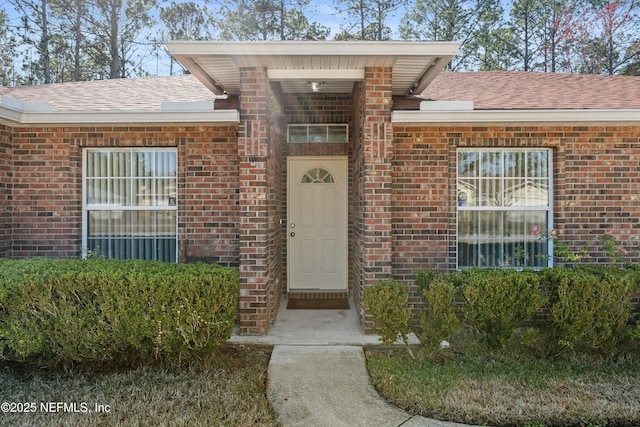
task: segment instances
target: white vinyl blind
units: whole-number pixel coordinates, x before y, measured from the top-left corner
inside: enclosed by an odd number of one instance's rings
[[[90,250],[100,250],[108,258],[158,260],[173,262],[177,261],[177,153],[175,149],[86,149],[85,153],[84,170],[84,198],[83,202],[84,220],[83,246]]]
[[[532,232],[534,228],[543,232],[551,227],[552,212],[551,151],[546,149],[459,149],[457,161],[457,251],[459,267],[504,267],[519,268],[548,266],[551,260],[551,243]]]

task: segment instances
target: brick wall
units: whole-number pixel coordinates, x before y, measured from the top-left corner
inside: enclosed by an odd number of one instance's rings
[[[353,111],[353,100],[351,94],[344,94],[336,93],[321,93],[304,94],[292,93],[282,95],[282,113],[286,117],[289,124],[297,124],[316,123],[320,124],[335,123],[351,123]]]
[[[574,127],[566,130],[562,139],[564,152],[564,168],[555,170],[557,183],[556,209],[558,213],[556,223],[560,236],[577,249],[585,244],[596,257],[595,261],[606,262],[606,256],[601,249],[599,243],[604,234],[611,234],[627,249],[638,249],[640,239],[640,127]]]
[[[449,140],[436,129],[425,129],[396,126],[394,130],[393,187],[394,204],[392,208],[393,252],[392,258],[394,275],[398,280],[411,281],[414,270],[427,268],[444,269],[449,268],[449,205],[450,201],[449,186]]]
[[[178,225],[180,260],[202,259],[228,265],[238,265],[237,187],[238,183],[236,134],[237,125],[227,126],[210,126],[62,127],[45,127],[15,128],[12,144],[13,154],[13,257],[49,256],[54,257],[78,257],[81,251],[82,167],[82,147],[178,147],[179,177],[179,221]]]
[[[182,260],[192,261],[201,260],[227,266],[237,267],[239,263],[238,191],[239,181],[237,141],[238,125],[212,127],[194,127],[181,129],[175,136],[175,143],[179,148],[180,193],[181,199],[179,218],[179,241]]]
[[[608,262],[600,244],[604,233],[614,236],[626,249],[636,249],[640,238],[640,149],[640,127],[606,126],[510,126],[506,127],[430,126],[421,127],[394,125],[393,191],[394,197],[393,220],[393,273],[400,280],[410,280],[413,269],[438,269],[455,268],[456,264],[456,161],[457,147],[545,147],[553,149],[554,207],[554,222],[560,238],[577,252],[585,245],[594,258],[587,262]]]
[[[12,177],[12,152],[10,143],[11,133],[10,129],[0,124],[0,257],[7,257],[11,256],[12,222],[12,203],[11,199]]]
[[[13,249],[12,256],[17,258],[38,256],[43,257],[78,257],[81,252],[81,198],[82,194],[81,177],[81,152],[80,143],[81,139],[95,140],[100,131],[92,129],[37,127],[15,128],[12,141],[13,157]]]

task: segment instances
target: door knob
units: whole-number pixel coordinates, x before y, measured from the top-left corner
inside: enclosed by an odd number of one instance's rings
[[[295,235],[295,232],[291,232],[290,235],[292,237],[296,236]]]

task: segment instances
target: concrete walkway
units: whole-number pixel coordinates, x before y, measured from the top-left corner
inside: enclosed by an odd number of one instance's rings
[[[443,427],[464,426],[460,424],[439,421],[411,415],[389,404],[379,396],[369,381],[362,344],[379,344],[378,336],[362,334],[352,302],[350,310],[286,310],[286,301],[283,300],[276,320],[267,336],[240,336],[235,332],[229,341],[234,343],[275,345],[268,369],[268,398],[278,416],[278,421],[284,426],[308,426],[329,427],[350,426],[385,427],[389,426],[418,427]]]

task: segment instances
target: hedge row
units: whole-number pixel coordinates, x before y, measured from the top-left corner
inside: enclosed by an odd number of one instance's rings
[[[640,338],[640,325],[631,315],[633,297],[640,288],[640,272],[629,269],[624,270],[612,267],[585,267],[572,269],[556,268],[518,271],[510,270],[474,269],[445,273],[417,272],[415,276],[416,285],[424,303],[420,311],[420,325],[409,324],[404,330],[396,328],[395,333],[404,336],[411,331],[415,331],[425,346],[431,350],[437,349],[443,340],[449,340],[463,328],[472,331],[478,339],[492,349],[503,349],[517,336],[520,345],[541,357],[555,357],[574,351],[596,352],[607,355],[617,351],[620,343]],[[373,314],[383,307],[387,316],[373,316],[379,329],[392,328],[399,323],[389,313],[402,312],[404,316],[411,311],[406,298],[394,297],[393,301],[403,300],[391,309],[392,301],[379,302],[380,308],[370,308]],[[397,293],[406,295],[409,286],[388,279],[364,291],[369,303],[375,305],[377,300],[372,295],[390,294],[390,286]]]
[[[46,365],[101,361],[127,365],[151,358],[174,361],[209,353],[229,339],[235,320],[239,291],[238,276],[236,270],[204,264],[174,264],[142,261],[29,259],[16,261],[0,260],[0,359],[17,360]]]

